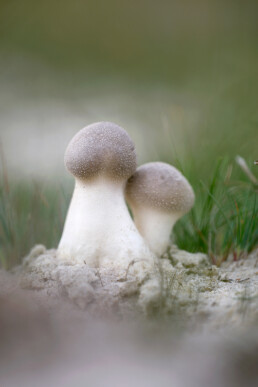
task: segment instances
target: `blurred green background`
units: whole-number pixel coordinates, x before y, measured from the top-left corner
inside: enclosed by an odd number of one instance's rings
[[[0,0],[0,124],[2,189],[12,192],[13,198],[9,205],[16,208],[15,224],[19,221],[19,238],[28,240],[15,255],[23,255],[34,242],[45,242],[49,247],[56,245],[72,188],[72,178],[68,176],[63,167],[63,154],[68,141],[80,128],[94,121],[107,120],[114,121],[122,126],[129,132],[136,144],[139,163],[155,160],[167,161],[181,167],[193,185],[201,179],[207,181],[213,172],[219,156],[226,157],[233,167],[232,177],[246,179],[232,161],[238,153],[245,158],[253,172],[258,173],[252,163],[258,156],[258,1],[184,0],[139,1],[109,0],[103,1],[83,0],[63,1]],[[55,236],[49,227],[49,216],[47,210],[57,224]],[[60,218],[56,217],[56,200],[61,206]],[[35,192],[40,192],[41,201],[32,208],[33,198],[37,201],[39,197]],[[32,219],[28,230],[22,226],[26,219]],[[64,204],[57,194],[61,188]],[[15,226],[2,225],[2,236],[6,228]],[[45,207],[38,212],[34,209],[40,205]],[[45,198],[43,194],[44,189],[49,191]],[[6,216],[2,209],[2,219],[6,220]],[[3,236],[0,243],[6,243]]]

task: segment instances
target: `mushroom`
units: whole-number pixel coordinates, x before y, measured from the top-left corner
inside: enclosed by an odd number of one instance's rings
[[[108,122],[97,122],[82,129],[72,138],[66,150],[64,159],[66,168],[75,178],[75,188],[67,215],[63,232],[58,248],[58,256],[71,262],[79,262],[94,267],[107,266],[124,269],[137,260],[152,261],[153,255],[136,228],[127,208],[124,196],[126,181],[136,171],[136,156],[134,144],[125,130],[114,123]]]
[[[183,175],[174,167],[168,164],[161,162],[153,162],[141,165],[129,179],[126,188],[126,198],[133,214],[136,226],[150,248],[157,256],[161,256],[166,250],[168,246],[172,228],[176,221],[191,209],[194,203],[195,196],[192,187]]]

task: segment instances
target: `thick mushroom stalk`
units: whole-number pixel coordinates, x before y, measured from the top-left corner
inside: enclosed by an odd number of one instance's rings
[[[171,231],[176,221],[191,209],[194,203],[195,196],[192,188],[184,176],[174,167],[162,162],[153,162],[142,165],[138,168],[132,177],[128,180],[126,188],[126,199],[133,213],[135,223],[140,233],[143,237],[150,248],[157,256],[161,256],[166,250],[169,244]]]
[[[63,232],[58,249],[58,256],[69,261],[84,263],[92,267],[103,266],[126,269],[131,262],[139,260],[152,260],[152,254],[133,223],[127,208],[124,197],[124,192],[126,181],[134,172],[136,168],[136,157],[134,144],[124,129],[110,122],[100,122],[88,126],[77,133],[68,145],[65,155],[65,163],[67,170],[75,176],[75,188],[68,212]]]

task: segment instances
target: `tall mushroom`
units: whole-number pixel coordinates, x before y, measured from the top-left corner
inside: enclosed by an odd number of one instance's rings
[[[67,169],[75,178],[75,188],[68,212],[63,232],[58,249],[58,256],[66,260],[84,263],[92,267],[107,266],[118,268],[127,268],[133,261],[142,260],[152,260],[153,256],[134,224],[127,209],[124,197],[124,191],[127,179],[133,174],[136,168],[136,157],[134,145],[126,131],[114,123],[106,122],[99,122],[88,126],[81,130],[72,138],[65,152],[65,164]]]
[[[127,182],[126,191],[126,198],[128,203],[132,210],[136,226],[150,248],[156,255],[161,256],[167,249],[172,228],[177,220],[191,209],[194,203],[195,196],[192,187],[183,175],[174,167],[168,164],[160,162],[152,162],[140,166]]]

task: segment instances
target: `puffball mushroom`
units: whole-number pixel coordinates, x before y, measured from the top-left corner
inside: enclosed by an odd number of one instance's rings
[[[124,196],[124,191],[127,179],[136,171],[136,156],[134,144],[125,130],[114,123],[108,122],[98,122],[85,127],[74,136],[68,146],[65,153],[65,165],[67,169],[75,178],[75,188],[66,219],[63,232],[58,249],[58,256],[72,262],[84,263],[92,267],[109,266],[117,268],[127,268],[134,260],[152,260],[152,254],[135,226],[127,208]]]
[[[192,208],[195,198],[193,190],[186,178],[174,167],[168,164],[161,162],[152,162],[140,166],[128,181],[126,188],[126,198],[133,214],[136,226],[150,248],[157,256],[161,256],[166,250],[169,244],[169,240],[172,229],[175,222]]]

